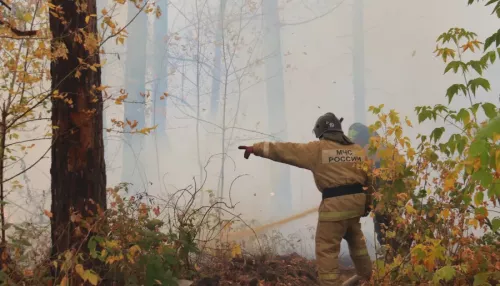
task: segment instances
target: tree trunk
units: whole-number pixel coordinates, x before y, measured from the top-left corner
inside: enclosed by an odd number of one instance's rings
[[[354,0],[353,11],[353,78],[354,100],[354,106],[355,122],[366,124],[366,115],[367,111],[365,105],[365,85],[364,48],[363,7],[363,0]]]
[[[52,102],[53,145],[51,154],[52,158],[51,171],[52,217],[51,221],[52,255],[59,254],[69,249],[79,248],[83,244],[82,250],[86,249],[85,239],[74,235],[76,225],[70,221],[71,214],[77,212],[85,218],[97,213],[98,208],[105,210],[106,206],[106,179],[103,140],[103,108],[102,93],[95,87],[101,87],[101,71],[99,66],[100,62],[97,35],[96,17],[88,17],[88,25],[85,18],[89,15],[96,14],[96,0],[77,0],[73,1],[57,0],[52,0],[53,5],[61,7],[62,11],[58,17],[50,13],[50,28],[53,34],[52,49],[56,50],[60,44],[65,45],[68,51],[67,56],[54,59],[51,64],[52,90],[57,91],[53,93]],[[92,69],[85,68],[75,72],[84,65],[79,64],[80,59],[90,65],[94,65]]]
[[[220,102],[221,76],[222,52],[224,29],[224,20],[227,3],[227,0],[220,0],[219,11],[218,19],[217,24],[215,36],[215,46],[214,50],[215,52],[213,62],[212,75],[212,81],[210,103],[210,120],[214,121],[216,118],[218,113]]]
[[[155,131],[156,135],[164,138],[167,134],[166,132],[167,114],[167,100],[164,95],[168,88],[168,44],[165,40],[168,34],[168,1],[164,0],[156,5],[161,8],[162,14],[159,19],[155,19],[154,26],[154,35],[153,39],[154,47],[154,51],[152,60],[153,66],[154,80],[153,88],[154,104],[153,123],[158,125]]]
[[[265,31],[265,56],[270,57],[265,60],[266,74],[267,100],[269,127],[269,132],[283,140],[287,140],[287,130],[283,70],[281,43],[281,25],[279,17],[278,0],[267,0],[262,2],[263,8]],[[272,217],[277,218],[286,216],[292,213],[292,196],[290,180],[290,167],[283,164],[272,164],[270,173],[273,190],[275,194],[271,201]]]
[[[154,50],[148,62],[152,67],[153,78],[152,91],[152,103],[153,107],[152,120],[152,125],[158,125],[154,132],[154,136],[149,136],[146,138],[147,150],[153,150],[149,152],[145,152],[147,156],[147,162],[155,162],[155,164],[146,164],[145,167],[149,176],[148,178],[152,185],[152,189],[158,192],[165,191],[163,182],[164,174],[166,167],[166,161],[161,150],[166,150],[170,149],[170,144],[167,132],[167,105],[168,99],[165,95],[168,91],[168,68],[169,64],[168,45],[166,41],[168,34],[168,0],[164,0],[157,3],[157,7],[161,9],[161,14],[160,18],[154,20],[152,43]],[[156,174],[156,180],[153,175]]]
[[[147,58],[146,48],[148,36],[147,16],[144,11],[140,11],[131,0],[128,4],[128,22],[132,21],[127,30],[129,35],[126,42],[127,48],[125,66],[126,90],[128,94],[125,105],[125,119],[132,121],[137,120],[138,124],[137,128],[142,129],[145,123],[145,98],[141,94],[145,93],[146,58]],[[136,134],[124,133],[122,173],[122,182],[132,183],[132,192],[146,191],[147,185],[143,179],[144,169],[141,163],[141,154],[144,142],[144,136],[140,134]]]

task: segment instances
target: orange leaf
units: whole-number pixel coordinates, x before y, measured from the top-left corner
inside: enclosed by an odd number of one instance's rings
[[[50,211],[46,210],[44,210],[44,213],[47,217],[52,218],[53,216],[53,215]]]

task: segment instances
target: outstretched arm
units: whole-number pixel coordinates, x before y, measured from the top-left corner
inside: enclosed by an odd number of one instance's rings
[[[266,158],[278,162],[302,168],[311,170],[314,166],[317,160],[319,152],[319,141],[312,142],[303,144],[299,143],[277,142],[276,143],[270,142],[261,142],[255,144],[251,147],[254,155]]]

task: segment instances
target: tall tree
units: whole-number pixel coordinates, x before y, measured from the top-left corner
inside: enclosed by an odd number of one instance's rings
[[[264,41],[266,61],[265,60],[266,76],[267,99],[269,131],[274,134],[282,140],[287,140],[287,131],[283,71],[281,40],[281,25],[279,17],[278,0],[267,0],[262,2],[263,8],[265,32]],[[275,195],[272,202],[272,209],[276,211],[273,215],[278,216],[284,216],[292,212],[292,196],[290,180],[290,167],[283,164],[272,164],[270,174]]]
[[[154,150],[157,152],[147,152],[149,162],[155,162],[155,164],[149,164],[145,167],[149,174],[156,174],[156,178],[149,178],[153,183],[155,189],[162,188],[164,184],[162,182],[165,168],[163,154],[160,150],[165,150],[165,147],[169,145],[169,141],[167,135],[167,102],[166,94],[168,91],[168,80],[169,52],[167,40],[168,38],[168,0],[163,0],[156,3],[158,11],[162,11],[156,15],[160,17],[155,19],[152,28],[154,29],[152,41],[153,50],[151,57],[148,61],[151,66],[153,79],[152,90],[152,104],[153,108],[152,119],[152,124],[157,126],[153,136],[147,138],[152,145],[148,145],[148,150]]]
[[[153,121],[153,125],[158,125],[156,131],[157,136],[164,137],[166,136],[166,123],[167,101],[163,93],[167,92],[168,84],[168,64],[169,60],[168,55],[168,45],[166,41],[168,33],[168,0],[164,0],[157,3],[157,6],[161,12],[160,18],[155,20],[154,25],[154,49],[152,62],[153,64],[153,76],[154,80],[153,91],[153,102],[154,106]]]
[[[354,0],[353,11],[353,55],[353,78],[354,100],[354,107],[355,121],[366,125],[366,113],[367,111],[365,105],[365,83],[364,50],[364,33],[363,16],[364,18],[363,0]]]
[[[219,107],[221,81],[222,70],[221,72],[222,56],[223,37],[224,29],[224,20],[227,3],[227,0],[220,0],[217,24],[215,35],[213,67],[212,68],[212,82],[210,102],[210,119],[214,120],[217,115]]]
[[[129,36],[126,42],[127,49],[126,52],[125,70],[126,88],[128,95],[125,105],[125,110],[124,115],[125,119],[131,121],[136,120],[141,127],[145,122],[145,108],[144,104],[145,100],[145,87],[146,59],[147,55],[146,50],[148,30],[147,23],[147,14],[139,9],[131,0],[128,4],[128,31]],[[144,142],[143,136],[139,134],[132,134],[125,132],[124,139],[122,171],[122,181],[132,183],[135,190],[142,188],[145,182],[142,181],[143,170],[141,167],[141,153]]]
[[[106,209],[106,179],[103,140],[103,105],[102,94],[99,88],[101,84],[101,76],[96,17],[90,16],[96,14],[96,0],[78,0],[74,1],[52,0],[54,7],[50,14],[50,27],[53,37],[51,44],[55,56],[67,49],[66,54],[51,61],[52,92],[52,123],[54,127],[53,137],[51,172],[52,216],[52,253],[57,254],[77,246],[81,241],[74,234],[74,225],[69,221],[75,211],[84,217],[96,212],[97,207]]]

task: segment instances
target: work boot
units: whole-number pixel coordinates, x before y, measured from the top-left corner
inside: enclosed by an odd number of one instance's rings
[[[342,286],[350,286],[359,285],[359,282],[364,279],[359,275],[355,275],[353,276],[347,280],[343,282]]]

